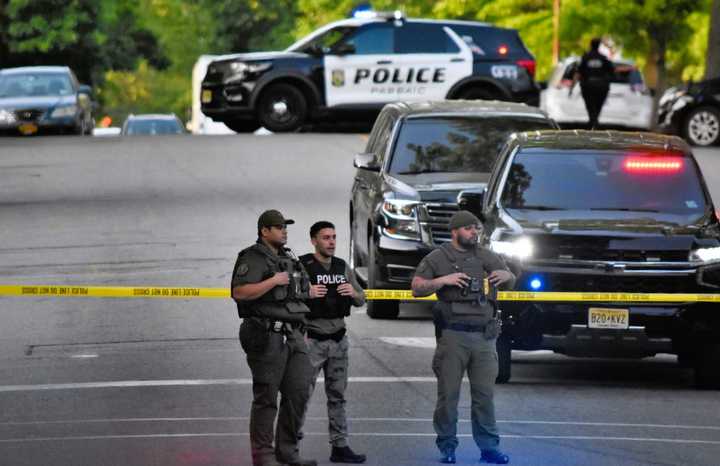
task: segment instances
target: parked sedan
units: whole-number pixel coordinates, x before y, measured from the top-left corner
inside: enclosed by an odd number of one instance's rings
[[[614,78],[610,85],[609,93],[599,118],[599,124],[609,126],[619,126],[633,128],[649,129],[652,124],[652,112],[653,100],[651,94],[645,85],[642,74],[632,62],[626,61],[614,61],[616,69]],[[541,108],[547,112],[550,117],[560,124],[584,124],[588,122],[588,116],[585,105],[578,85],[571,96],[569,93],[580,59],[576,57],[570,57],[557,65],[548,83],[548,87],[541,94]]]
[[[93,126],[91,87],[80,84],[70,68],[62,66],[52,67],[30,67],[0,69],[0,131],[17,134],[32,135],[41,132],[55,132],[81,134],[89,134]]]
[[[712,79],[671,88],[664,93],[659,102],[658,122],[663,131],[681,135],[691,144],[699,146],[708,146],[720,143],[720,77]]]
[[[131,114],[127,118],[122,128],[122,135],[161,135],[184,134],[185,130],[182,123],[175,114],[149,114],[135,115]]]

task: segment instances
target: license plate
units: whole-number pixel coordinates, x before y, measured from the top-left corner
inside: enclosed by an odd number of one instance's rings
[[[202,103],[210,103],[212,100],[212,91],[210,90],[203,90],[201,95],[201,99]]]
[[[31,123],[22,123],[18,128],[22,135],[31,135],[37,133],[38,129],[38,125]]]
[[[595,308],[590,307],[588,315],[588,328],[603,329],[627,329],[629,326],[629,309]]]

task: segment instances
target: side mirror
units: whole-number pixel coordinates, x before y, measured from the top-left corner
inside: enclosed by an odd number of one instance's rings
[[[85,95],[91,96],[92,94],[92,87],[88,85],[81,84],[78,89],[78,92],[82,94],[87,94]]]
[[[341,43],[332,49],[333,54],[340,55],[340,56],[345,55],[355,54],[356,50],[355,46],[353,44],[347,43]]]
[[[324,51],[322,47],[318,44],[314,44],[309,46],[309,47],[305,49],[305,52],[315,57],[320,57],[324,55]]]
[[[378,172],[380,171],[380,166],[376,162],[375,158],[375,154],[371,153],[362,153],[356,155],[354,159],[354,167],[360,169]]]
[[[474,214],[482,221],[484,221],[482,211],[483,207],[483,203],[487,188],[483,187],[484,188],[465,190],[460,192],[457,197],[457,201],[458,205],[461,210],[467,210]]]

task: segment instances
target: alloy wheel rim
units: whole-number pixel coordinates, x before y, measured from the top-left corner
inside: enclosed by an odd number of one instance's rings
[[[708,111],[702,111],[694,115],[691,119],[689,125],[689,133],[692,140],[699,145],[709,145],[716,141],[720,132],[720,120],[718,120],[717,116]]]

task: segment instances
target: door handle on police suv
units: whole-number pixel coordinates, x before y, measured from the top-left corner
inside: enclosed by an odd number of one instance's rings
[[[453,58],[449,61],[453,63],[461,62],[465,62],[465,59],[463,58]]]
[[[381,60],[377,61],[378,66],[379,65],[383,65],[392,64],[392,61],[390,60]]]

